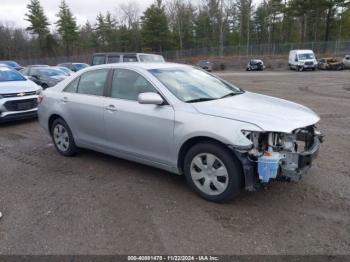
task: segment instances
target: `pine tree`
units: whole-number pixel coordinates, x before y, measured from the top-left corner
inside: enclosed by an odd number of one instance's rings
[[[66,56],[70,56],[72,48],[76,42],[78,38],[78,29],[76,21],[76,19],[73,15],[65,1],[66,0],[62,0],[60,5],[58,15],[57,13],[58,20],[56,23],[58,31],[62,39],[65,50]]]
[[[50,25],[46,16],[43,8],[41,5],[39,0],[31,0],[29,4],[27,5],[28,13],[25,14],[25,20],[29,22],[31,24],[25,29],[28,31],[32,34],[37,36],[38,37],[41,54],[44,54],[44,48],[45,50],[47,36],[49,35],[49,30],[48,26]]]
[[[153,51],[160,52],[164,51],[169,45],[169,40],[170,34],[168,26],[168,18],[167,18],[164,5],[162,4],[162,0],[157,0],[157,2],[153,4],[144,12],[144,16],[142,18],[143,23],[142,30],[142,36],[144,47],[152,49]]]

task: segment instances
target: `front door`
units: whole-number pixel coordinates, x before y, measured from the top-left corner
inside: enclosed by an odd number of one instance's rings
[[[110,96],[106,101],[106,106],[104,114],[107,137],[111,147],[116,151],[163,164],[170,165],[172,159],[171,155],[173,144],[174,120],[174,112],[173,107],[167,104],[161,105],[151,105],[139,104],[137,100],[138,94],[146,92],[157,92],[156,88],[140,74],[132,70],[122,69],[116,69],[113,75]]]

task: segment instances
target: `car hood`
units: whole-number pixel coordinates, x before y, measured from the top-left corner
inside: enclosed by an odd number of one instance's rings
[[[27,81],[12,81],[0,82],[0,94],[9,94],[25,92],[29,92],[36,91],[40,89],[40,87],[33,82],[29,80],[25,80]]]
[[[236,120],[253,124],[261,128],[262,130],[267,131],[290,133],[296,129],[315,124],[320,120],[319,116],[311,110],[301,105],[281,99],[249,92],[245,92],[245,93],[231,97],[217,100],[192,104],[199,113]]]

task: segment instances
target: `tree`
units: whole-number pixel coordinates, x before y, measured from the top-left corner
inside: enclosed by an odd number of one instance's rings
[[[69,57],[71,53],[72,49],[74,45],[78,38],[78,29],[76,21],[76,19],[73,15],[65,1],[66,0],[62,0],[60,5],[58,15],[57,13],[58,20],[56,23],[59,35],[61,36],[65,50],[65,54]]]
[[[194,16],[195,8],[189,3],[187,4],[182,1],[184,0],[174,0],[168,3],[168,8],[169,22],[173,35],[175,39],[174,47],[180,50],[180,54],[183,49],[193,48],[194,43],[194,20],[195,14]]]
[[[25,14],[25,20],[29,22],[31,24],[25,29],[28,31],[32,34],[38,37],[40,49],[42,53],[44,49],[46,44],[45,44],[47,37],[48,33],[50,32],[48,27],[50,24],[44,12],[44,10],[39,1],[40,0],[31,0],[29,4],[27,5],[28,13]]]
[[[165,50],[169,45],[169,38],[170,34],[168,26],[168,18],[167,18],[164,5],[162,4],[162,0],[158,0],[154,3],[144,12],[144,16],[142,18],[142,36],[143,44],[145,48],[149,48],[156,52],[161,52]]]

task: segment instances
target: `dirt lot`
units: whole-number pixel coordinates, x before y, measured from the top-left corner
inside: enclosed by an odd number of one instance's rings
[[[4,215],[0,222],[0,254],[350,254],[350,71],[338,72],[290,72],[222,73],[223,77],[247,90],[288,99],[309,106],[322,116],[320,128],[326,135],[326,141],[323,145],[318,159],[308,176],[299,184],[273,183],[266,189],[253,193],[245,193],[230,203],[220,205],[204,201],[191,192],[182,178],[163,171],[89,151],[84,151],[74,158],[64,158],[57,154],[48,136],[34,120],[0,126],[0,210]]]

